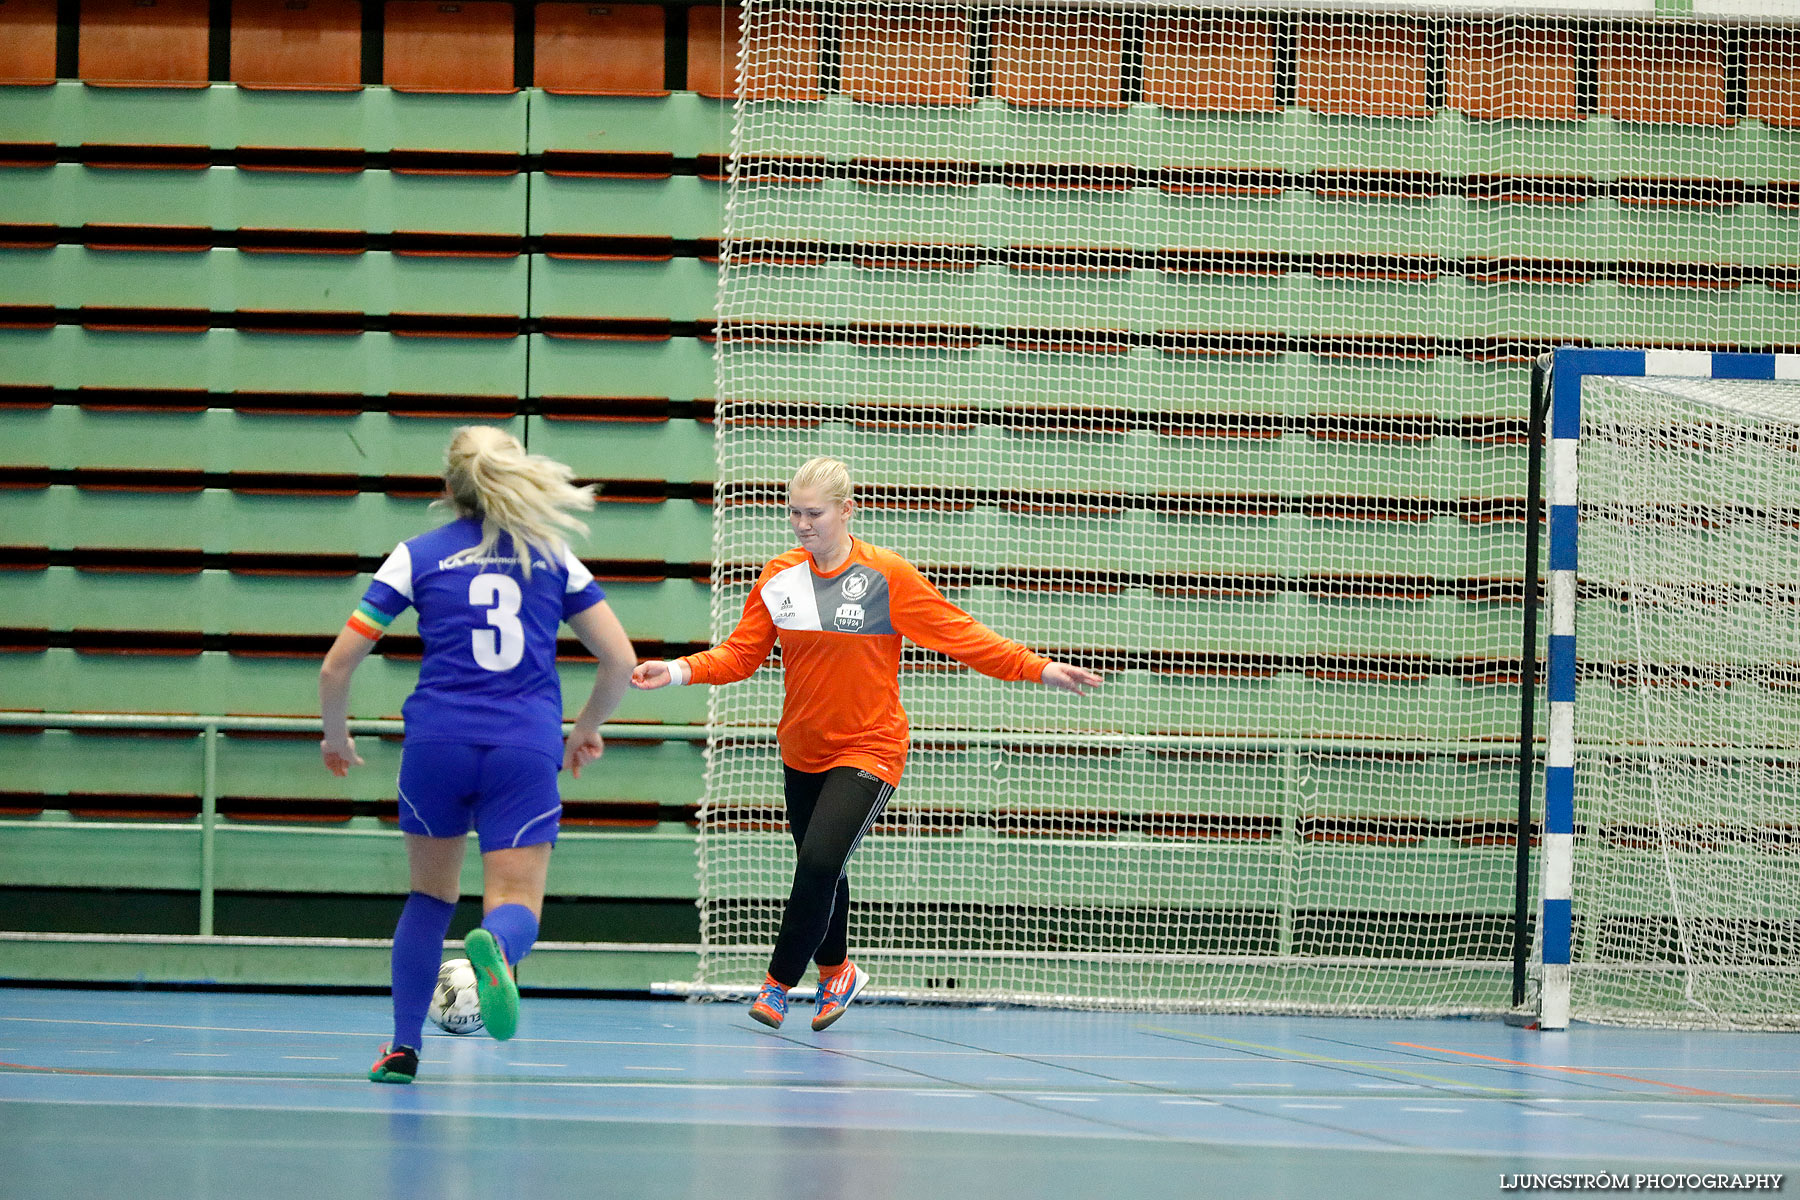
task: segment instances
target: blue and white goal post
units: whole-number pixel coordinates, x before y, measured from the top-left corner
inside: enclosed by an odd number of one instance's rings
[[[1781,381],[1800,381],[1800,354],[1755,354],[1645,349],[1564,349],[1543,356],[1550,366],[1548,430],[1548,615],[1550,622],[1546,676],[1550,706],[1550,731],[1544,753],[1544,804],[1541,849],[1541,906],[1536,938],[1541,975],[1537,1024],[1548,1032],[1569,1027],[1571,1012],[1571,961],[1583,987],[1589,965],[1583,950],[1592,938],[1578,933],[1583,923],[1621,923],[1611,909],[1601,913],[1588,889],[1616,887],[1612,877],[1632,873],[1631,865],[1609,864],[1601,873],[1610,877],[1605,884],[1583,878],[1577,847],[1577,819],[1598,822],[1588,809],[1594,797],[1579,794],[1579,788],[1601,787],[1609,774],[1654,776],[1662,766],[1635,767],[1633,754],[1642,754],[1646,742],[1627,737],[1608,747],[1581,747],[1579,732],[1594,721],[1580,720],[1576,703],[1611,703],[1631,721],[1636,707],[1662,702],[1657,693],[1695,693],[1677,702],[1699,706],[1711,696],[1724,696],[1735,680],[1705,680],[1713,687],[1698,687],[1684,661],[1706,662],[1711,653],[1692,648],[1660,649],[1625,666],[1599,658],[1582,669],[1577,640],[1577,597],[1606,596],[1606,620],[1617,610],[1641,609],[1629,616],[1641,633],[1647,624],[1692,620],[1660,610],[1658,588],[1686,587],[1688,600],[1713,583],[1697,583],[1698,575],[1676,583],[1642,583],[1647,579],[1669,579],[1682,573],[1663,565],[1644,565],[1630,546],[1642,538],[1659,538],[1672,510],[1713,506],[1722,511],[1755,511],[1757,506],[1737,500],[1728,456],[1715,454],[1714,475],[1690,479],[1662,493],[1651,493],[1655,483],[1641,477],[1664,472],[1642,469],[1662,456],[1677,467],[1709,456],[1696,449],[1694,430],[1710,430],[1708,387],[1696,381],[1719,381],[1721,426],[1746,413],[1754,426],[1769,415],[1762,398],[1742,399],[1742,385],[1725,381],[1765,381],[1747,386],[1800,397],[1800,385],[1774,387]],[[1683,929],[1694,917],[1679,888],[1667,905],[1636,899],[1637,909],[1626,909],[1625,924],[1635,917],[1659,929],[1666,951],[1651,955],[1652,965],[1626,963],[1626,955],[1606,954],[1605,972],[1661,973],[1675,977],[1687,972],[1687,981],[1660,984],[1678,1008],[1684,993],[1708,1014],[1715,1012],[1714,998],[1695,994],[1696,953]],[[1638,417],[1607,417],[1607,433],[1623,431],[1628,451],[1619,456],[1614,445],[1601,454],[1583,438],[1582,399],[1606,395],[1609,388],[1644,393],[1666,390],[1688,408],[1662,426]],[[1700,733],[1678,737],[1647,756],[1647,762],[1669,753],[1686,769],[1692,759],[1712,759],[1712,770],[1735,772],[1740,757],[1786,757],[1786,765],[1793,765],[1796,747],[1743,748]],[[1586,504],[1602,506],[1601,515],[1621,516],[1602,534],[1597,526],[1588,536],[1605,541],[1610,553],[1623,543],[1632,569],[1614,586],[1586,577],[1580,544]],[[1612,472],[1638,476],[1638,481],[1607,501],[1588,497],[1596,481],[1582,477],[1582,462],[1588,458],[1590,475],[1596,475],[1610,454]],[[1660,804],[1678,793],[1705,792],[1705,788],[1676,788],[1667,779],[1644,787],[1654,799],[1654,817],[1665,817]],[[1750,969],[1708,962],[1710,972],[1729,976],[1762,969],[1752,953]],[[1706,547],[1712,528],[1699,536],[1686,531],[1695,550]],[[1721,616],[1717,639],[1732,643],[1732,630]],[[1678,814],[1678,829],[1701,828],[1702,822]],[[1578,996],[1574,1014],[1582,1021],[1591,1018],[1583,998]],[[1652,1011],[1621,1019],[1659,1025]],[[1727,595],[1743,585],[1721,578],[1716,585]],[[1654,1009],[1654,1002],[1631,1002],[1623,1010]],[[1739,687],[1739,694],[1709,703],[1736,703],[1749,687]],[[1800,927],[1800,914],[1789,911],[1788,927]],[[1793,987],[1793,967],[1790,963],[1782,988]],[[1753,728],[1764,737],[1769,723],[1750,721]],[[1794,658],[1800,658],[1800,628],[1796,628]],[[1645,832],[1645,842],[1630,847],[1641,854],[1651,835]],[[1752,920],[1769,921],[1767,906]],[[1725,480],[1722,491],[1707,493],[1718,480]],[[1609,848],[1621,843],[1616,833],[1609,833]],[[1579,779],[1576,760],[1580,753],[1585,764]],[[1713,656],[1722,662],[1734,656],[1726,651]],[[1780,496],[1800,495],[1800,485],[1791,493],[1781,488]],[[1528,579],[1536,575],[1534,562],[1528,566]],[[1595,656],[1608,653],[1595,642]],[[1724,606],[1713,596],[1709,608]],[[1695,1024],[1685,1017],[1671,1024]],[[1653,495],[1667,495],[1675,500],[1656,500]],[[1603,717],[1599,729],[1610,729]],[[1714,918],[1714,928],[1727,921]]]

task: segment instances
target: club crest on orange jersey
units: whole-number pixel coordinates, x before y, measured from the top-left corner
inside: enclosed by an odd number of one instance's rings
[[[868,575],[860,571],[851,571],[844,579],[841,586],[843,595],[846,600],[853,601],[861,600],[868,592],[870,585],[870,579]]]
[[[853,603],[844,603],[838,607],[835,614],[834,623],[837,629],[844,632],[858,632],[864,627],[865,613],[861,605]]]

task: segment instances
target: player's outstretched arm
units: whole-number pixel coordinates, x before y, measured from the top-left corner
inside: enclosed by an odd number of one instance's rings
[[[338,635],[326,655],[321,668],[319,689],[323,729],[321,753],[325,767],[335,776],[344,777],[349,767],[364,765],[347,730],[347,702],[352,677],[356,669],[374,648],[375,641],[347,625]]]
[[[1100,674],[1077,666],[1052,660],[1043,670],[1040,681],[1043,685],[1068,692],[1078,696],[1086,695],[1089,690],[1102,686],[1103,678]]]
[[[578,779],[582,767],[601,757],[605,747],[598,729],[615,711],[630,681],[636,656],[628,636],[608,603],[601,601],[568,618],[568,624],[598,663],[596,678],[588,699],[578,714],[566,743],[563,767]]]

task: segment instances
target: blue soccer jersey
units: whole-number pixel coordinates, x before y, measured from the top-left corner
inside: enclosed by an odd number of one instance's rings
[[[378,570],[352,623],[383,628],[409,605],[418,609],[418,630],[424,644],[418,684],[403,706],[408,738],[537,748],[560,760],[562,749],[562,696],[555,664],[556,639],[561,622],[605,599],[593,576],[566,548],[557,562],[534,550],[529,579],[512,556],[512,539],[503,533],[488,557],[468,560],[466,553],[481,541],[481,523],[464,517],[400,544]]]

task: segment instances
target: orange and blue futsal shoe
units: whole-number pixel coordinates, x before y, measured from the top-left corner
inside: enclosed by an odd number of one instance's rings
[[[841,1017],[869,980],[868,974],[847,960],[833,975],[821,977],[816,1013],[811,1024],[814,1031],[824,1030]]]
[[[780,1028],[787,1012],[787,988],[772,978],[767,978],[750,1009],[750,1017],[772,1028]]]
[[[486,928],[476,928],[469,933],[464,942],[465,952],[475,971],[478,1006],[482,1022],[490,1036],[501,1041],[510,1039],[516,1033],[519,1010],[519,995],[513,972],[497,939]]]

